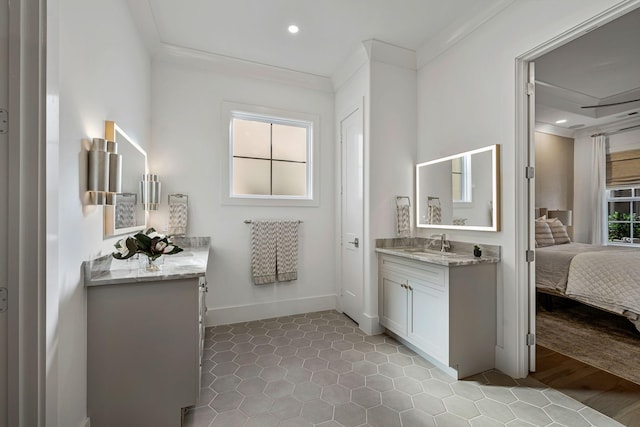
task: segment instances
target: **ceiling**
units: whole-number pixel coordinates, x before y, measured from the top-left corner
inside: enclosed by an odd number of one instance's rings
[[[477,21],[479,16],[496,13],[513,0],[299,0],[147,0],[143,2],[129,0],[136,24],[146,32],[145,39],[151,38],[162,44],[172,45],[326,77],[331,77],[345,60],[366,40],[375,39],[415,51],[426,42],[447,29],[454,34],[453,25],[457,30],[468,28],[469,21]],[[289,34],[287,29],[290,24],[299,25],[299,34]]]
[[[572,130],[601,126],[640,115],[640,101],[610,107],[586,108],[581,107],[605,104],[640,99],[640,8],[631,12],[576,39],[540,57],[535,60],[536,88],[536,122]],[[559,124],[555,121],[563,119],[568,121]]]
[[[178,47],[324,77],[331,77],[365,40],[374,39],[419,52],[435,41],[452,44],[510,4],[512,0],[275,0],[129,0],[132,16],[152,49],[164,45]],[[628,118],[629,114],[640,113],[640,101],[613,107],[584,109],[579,107],[640,98],[640,8],[586,34],[536,59],[536,118],[538,123],[551,125],[569,132],[579,129],[596,127]],[[288,33],[287,26],[297,24],[301,30],[296,34]],[[562,119],[568,120],[561,124],[555,122]]]

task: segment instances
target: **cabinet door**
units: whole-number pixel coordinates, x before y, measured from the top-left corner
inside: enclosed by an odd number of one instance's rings
[[[409,315],[408,336],[410,341],[430,355],[448,366],[448,333],[449,329],[448,306],[448,300],[446,290],[442,285],[424,283],[408,280],[409,300]]]
[[[382,293],[382,312],[380,318],[382,325],[401,336],[406,338],[407,332],[408,308],[407,301],[407,291],[405,287],[406,280],[392,274],[383,271],[381,279]]]

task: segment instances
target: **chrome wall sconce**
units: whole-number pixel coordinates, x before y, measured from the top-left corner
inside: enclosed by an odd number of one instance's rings
[[[115,203],[115,194],[121,192],[122,159],[122,155],[117,153],[117,143],[100,138],[94,138],[90,149],[88,153],[88,177],[87,190],[89,193],[90,204],[97,205],[111,205]]]
[[[143,174],[140,184],[140,198],[145,210],[157,210],[159,206],[161,195],[161,184],[158,180],[158,176],[155,174]]]

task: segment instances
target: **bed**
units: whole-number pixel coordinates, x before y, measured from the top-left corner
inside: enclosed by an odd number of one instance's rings
[[[598,308],[624,316],[640,331],[640,249],[615,246],[601,246],[578,243],[567,243],[545,246],[536,248],[536,289],[541,292],[573,299]]]

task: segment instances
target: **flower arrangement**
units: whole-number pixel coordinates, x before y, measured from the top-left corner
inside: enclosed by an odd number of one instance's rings
[[[114,258],[122,260],[130,258],[137,253],[141,253],[147,256],[151,262],[163,255],[171,255],[183,251],[183,249],[172,243],[167,236],[157,233],[154,228],[150,228],[143,232],[138,233],[131,237],[127,237],[120,240],[114,244],[116,251],[112,255]]]

